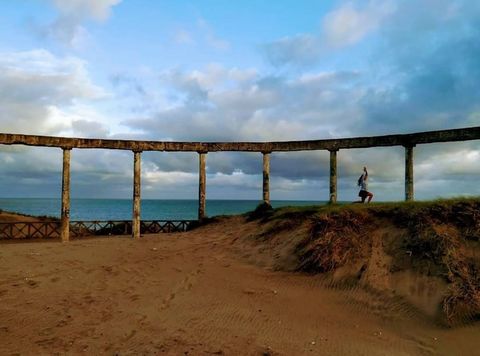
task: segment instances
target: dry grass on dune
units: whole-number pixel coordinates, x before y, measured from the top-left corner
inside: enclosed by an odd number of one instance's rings
[[[435,271],[449,283],[448,292],[443,301],[443,309],[448,322],[452,324],[459,320],[471,319],[480,316],[480,261],[474,256],[468,256],[468,245],[472,243],[478,245],[480,234],[480,202],[473,200],[468,201],[438,202],[433,204],[409,209],[396,209],[393,216],[397,225],[406,226],[409,232],[409,238],[404,241],[405,249],[409,250],[415,258],[418,269],[432,263],[439,269]]]
[[[0,218],[1,222],[21,222],[44,221],[59,221],[59,219],[55,217],[49,216],[37,216],[12,212],[5,211],[1,209],[0,210]]]
[[[332,273],[347,265],[361,265],[349,277],[360,281],[365,270],[373,267],[368,262],[372,254],[373,238],[379,229],[389,229],[393,231],[388,238],[382,237],[382,251],[391,262],[387,265],[388,273],[393,274],[403,271],[413,271],[428,277],[440,278],[449,286],[444,296],[438,317],[450,325],[479,318],[480,314],[480,260],[476,251],[480,250],[480,201],[475,199],[457,199],[422,203],[373,204],[369,206],[356,205],[329,207],[287,208],[272,210],[262,207],[249,215],[250,220],[258,219],[262,230],[256,236],[264,241],[277,238],[282,234],[287,235],[303,223],[306,233],[302,236],[291,240],[297,260],[296,270],[311,273]]]

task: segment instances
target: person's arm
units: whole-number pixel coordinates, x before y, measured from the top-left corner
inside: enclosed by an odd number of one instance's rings
[[[366,165],[364,168],[364,179],[366,180],[368,177],[368,173]]]

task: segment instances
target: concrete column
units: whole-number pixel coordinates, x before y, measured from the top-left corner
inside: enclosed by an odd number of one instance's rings
[[[413,146],[405,146],[405,201],[414,201],[414,193],[413,158]]]
[[[270,187],[269,183],[270,169],[270,153],[268,152],[264,152],[263,155],[263,202],[270,205]]]
[[[329,202],[334,205],[337,201],[337,150],[330,150],[330,191]]]
[[[206,156],[207,152],[199,152],[199,196],[198,217],[198,221],[204,219],[206,215]]]
[[[133,207],[132,230],[132,237],[137,239],[140,238],[141,229],[140,228],[141,224],[140,223],[140,215],[141,193],[141,152],[134,151],[134,171],[133,194]]]
[[[69,242],[70,206],[70,166],[71,148],[63,148],[63,160],[62,183],[62,189],[61,212],[61,228],[60,235],[63,242]]]

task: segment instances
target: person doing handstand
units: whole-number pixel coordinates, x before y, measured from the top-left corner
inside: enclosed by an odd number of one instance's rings
[[[358,180],[358,186],[360,186],[359,196],[361,199],[361,203],[364,203],[368,196],[367,204],[371,201],[373,197],[373,193],[369,192],[368,189],[368,184],[367,182],[368,178],[368,174],[367,167],[364,167],[363,170],[364,171]]]

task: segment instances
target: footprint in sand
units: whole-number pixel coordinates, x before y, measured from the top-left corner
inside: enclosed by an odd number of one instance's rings
[[[171,301],[173,301],[177,294],[191,290],[191,289],[196,281],[199,274],[203,273],[203,270],[200,268],[188,274],[172,291],[168,296],[164,298],[160,306],[161,310],[167,309],[170,305]]]
[[[131,301],[136,301],[140,299],[140,295],[136,294],[131,295],[129,298]]]
[[[111,273],[113,271],[113,267],[111,266],[103,266],[105,265],[101,266],[104,271]]]
[[[56,327],[62,327],[67,325],[68,323],[68,321],[63,319],[59,321],[56,325]]]
[[[133,330],[123,338],[124,341],[128,341],[130,339],[136,334],[136,330]]]
[[[101,311],[101,315],[100,320],[101,322],[105,322],[109,321],[113,319],[113,316],[111,311]]]
[[[91,295],[87,295],[83,297],[84,304],[85,303],[87,304],[91,304],[95,303],[95,298]]]
[[[25,278],[25,282],[27,283],[29,287],[34,288],[38,287],[39,283],[29,278]]]
[[[56,337],[52,337],[54,338],[49,338],[37,340],[35,343],[40,346],[45,346],[43,347],[51,346],[57,343],[58,343],[59,339]]]

